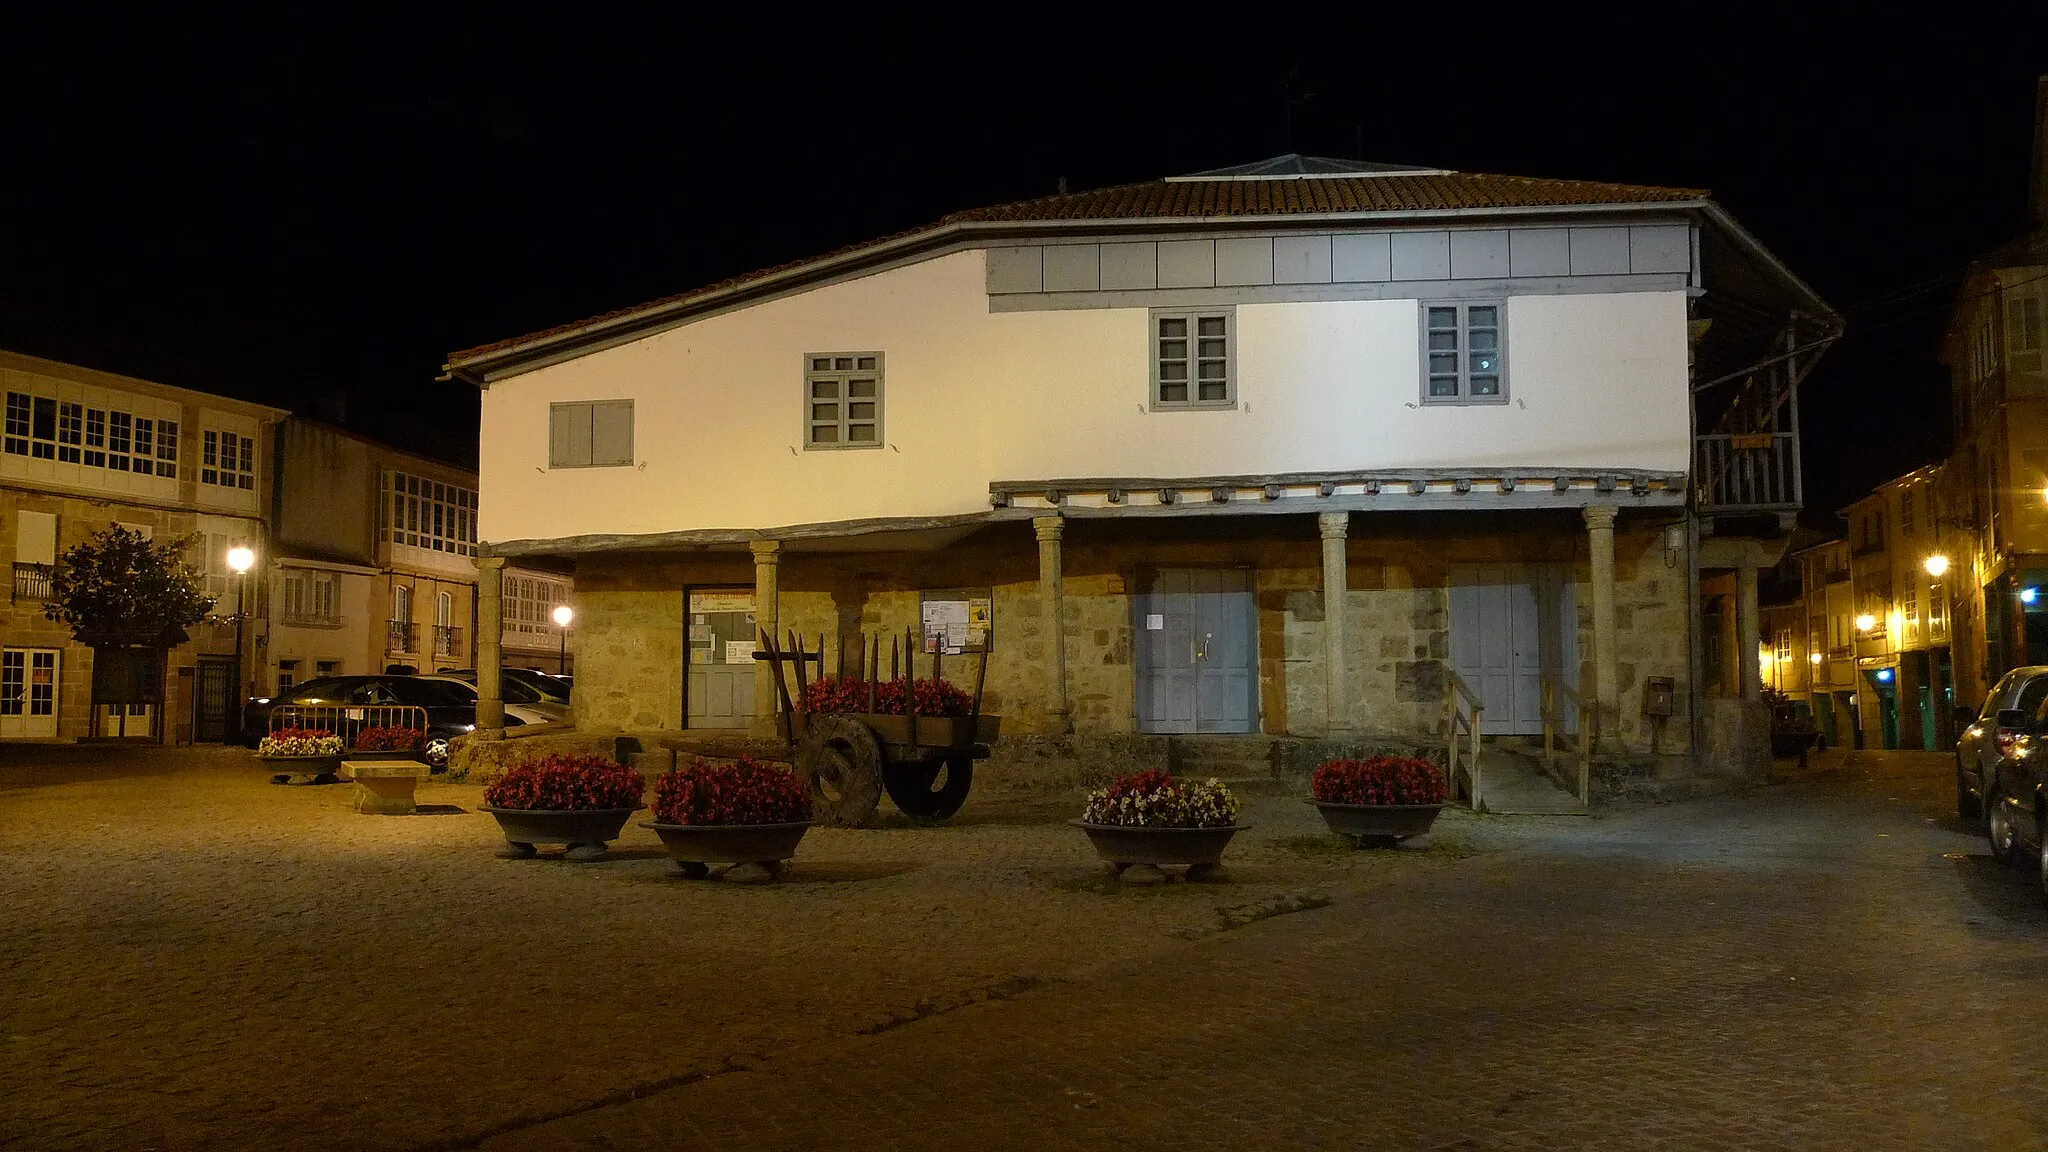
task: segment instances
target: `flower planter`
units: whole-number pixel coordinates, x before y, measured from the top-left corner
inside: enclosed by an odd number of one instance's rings
[[[512,809],[482,805],[481,810],[491,813],[498,821],[508,844],[499,854],[505,858],[524,859],[537,855],[536,844],[566,844],[566,860],[589,861],[604,858],[609,842],[617,838],[635,808],[584,810],[553,810]]]
[[[276,783],[339,783],[338,771],[344,754],[336,753],[331,755],[309,756],[259,756],[266,771]]]
[[[1188,865],[1187,879],[1197,881],[1224,879],[1219,860],[1234,835],[1250,826],[1242,824],[1206,827],[1159,827],[1093,824],[1074,819],[1071,823],[1084,831],[1100,858],[1114,866],[1126,883],[1156,883],[1165,877],[1158,869],[1163,865]]]
[[[708,875],[710,863],[730,863],[736,866],[726,874],[728,879],[772,878],[781,871],[782,861],[790,859],[811,825],[808,821],[789,823],[753,825],[693,825],[643,822],[642,826],[655,830],[683,876],[700,879]],[[736,875],[745,865],[759,865],[759,869]]]
[[[1331,830],[1360,844],[1371,843],[1391,845],[1407,838],[1428,833],[1444,804],[1396,805],[1363,805],[1328,803],[1312,800]]]

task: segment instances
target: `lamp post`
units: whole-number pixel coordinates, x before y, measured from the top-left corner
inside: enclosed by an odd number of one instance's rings
[[[567,631],[573,619],[573,611],[566,603],[553,608],[552,619],[558,628],[560,636],[560,648],[558,656],[558,674],[566,676],[566,639]]]
[[[239,545],[229,549],[226,555],[227,566],[237,574],[237,611],[235,615],[236,631],[235,648],[237,696],[231,703],[233,714],[232,726],[237,742],[242,738],[245,707],[248,691],[244,662],[244,628],[247,572],[253,567],[255,557],[252,549]]]

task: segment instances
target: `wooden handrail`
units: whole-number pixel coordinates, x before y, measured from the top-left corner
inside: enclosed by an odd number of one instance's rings
[[[1447,745],[1446,782],[1455,798],[1459,766],[1459,731],[1461,726],[1469,736],[1469,753],[1465,768],[1473,811],[1483,810],[1479,753],[1484,702],[1454,670],[1446,669],[1448,688],[1445,694],[1446,708],[1445,724]],[[1460,710],[1461,700],[1469,706],[1469,714]]]
[[[1594,709],[1576,690],[1555,676],[1545,675],[1542,680],[1543,755],[1546,769],[1554,764],[1556,737],[1562,716],[1558,706],[1560,696],[1575,710],[1577,721],[1577,747],[1576,751],[1578,798],[1582,805],[1590,805],[1590,751],[1594,741]]]

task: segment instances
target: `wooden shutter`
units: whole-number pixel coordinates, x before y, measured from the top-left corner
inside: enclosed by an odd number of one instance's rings
[[[634,461],[633,420],[633,402],[629,400],[593,402],[590,406],[592,426],[591,455],[589,462],[594,465],[631,465]]]
[[[592,429],[592,405],[584,403],[550,405],[550,467],[570,467],[587,466],[591,463]]]
[[[56,558],[57,518],[54,514],[22,510],[17,512],[17,539],[14,559],[16,563],[53,564]]]

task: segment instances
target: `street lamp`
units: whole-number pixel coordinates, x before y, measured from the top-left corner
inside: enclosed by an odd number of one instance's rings
[[[226,554],[226,563],[237,576],[237,599],[235,651],[237,687],[241,690],[233,706],[233,727],[238,743],[243,734],[245,703],[249,694],[244,661],[244,629],[246,590],[246,578],[255,561],[255,554],[249,547],[238,545],[230,548]]]
[[[1949,558],[1941,554],[1935,554],[1927,557],[1923,563],[1923,567],[1930,576],[1938,578],[1944,575],[1948,569],[1950,564]]]
[[[1869,613],[1862,613],[1855,617],[1854,624],[1858,631],[1867,633],[1873,630],[1876,624],[1876,619],[1874,615]]]
[[[573,619],[573,610],[567,604],[560,604],[553,609],[552,618],[560,631],[560,649],[558,657],[558,674],[566,675],[566,633]]]

